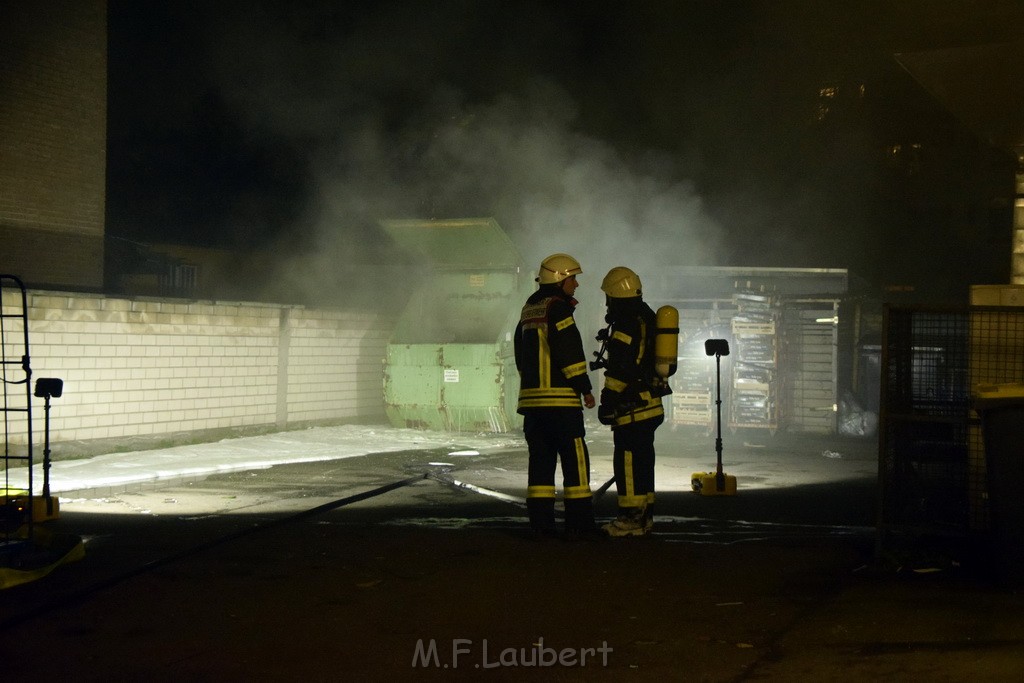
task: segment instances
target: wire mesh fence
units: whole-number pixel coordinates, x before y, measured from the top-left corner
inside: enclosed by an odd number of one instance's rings
[[[976,307],[952,310],[887,307],[883,317],[882,385],[879,483],[879,532],[901,530],[933,535],[966,535],[987,530],[990,524],[985,451],[980,419],[972,407],[972,395],[979,385],[1024,383],[1024,308]]]

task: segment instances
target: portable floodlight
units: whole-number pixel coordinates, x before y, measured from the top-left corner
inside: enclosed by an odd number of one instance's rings
[[[728,341],[724,339],[709,339],[705,341],[705,351],[707,356],[728,356],[730,351],[729,350]]]
[[[50,433],[50,397],[57,398],[62,397],[63,381],[58,378],[38,378],[35,385],[34,396],[44,399],[44,435],[43,484],[42,495],[38,506],[34,506],[32,513],[34,521],[44,521],[59,518],[59,500],[52,497],[50,493],[49,474],[51,464]]]
[[[716,362],[716,385],[717,433],[716,442],[717,464],[715,472],[699,472],[692,475],[691,481],[692,489],[701,495],[712,496],[736,495],[736,477],[723,473],[722,456],[723,449],[721,419],[721,357],[729,355],[729,345],[726,339],[707,339],[705,343],[705,351],[708,356],[715,356]]]

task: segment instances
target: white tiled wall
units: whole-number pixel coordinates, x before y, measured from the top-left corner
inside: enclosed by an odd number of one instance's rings
[[[51,442],[72,441],[167,434],[206,429],[289,425],[351,419],[384,419],[382,395],[382,360],[392,320],[374,314],[250,303],[224,303],[113,299],[96,294],[28,293],[30,359],[33,378],[56,377],[64,380],[64,396],[51,400]],[[10,318],[4,330],[5,356],[18,356],[20,329]],[[25,431],[21,414],[9,413],[8,443],[25,443]],[[44,411],[42,399],[33,399],[33,430],[39,443]],[[20,308],[20,302],[5,290],[4,313]],[[9,378],[16,377],[17,368],[6,368]]]

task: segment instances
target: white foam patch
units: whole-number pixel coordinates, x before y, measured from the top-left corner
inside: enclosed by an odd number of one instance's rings
[[[454,433],[375,426],[346,425],[296,430],[258,436],[227,439],[218,442],[178,446],[166,449],[107,454],[83,459],[60,460],[53,463],[50,478],[51,491],[55,493],[188,476],[199,477],[219,473],[268,468],[279,465],[333,460],[392,452],[442,449],[477,445],[477,449],[453,451],[452,456],[480,455],[480,450],[506,450],[510,448],[526,448],[522,438],[506,435]],[[11,486],[24,488],[27,483],[27,467],[10,473]],[[42,464],[33,467],[34,482],[43,482]]]

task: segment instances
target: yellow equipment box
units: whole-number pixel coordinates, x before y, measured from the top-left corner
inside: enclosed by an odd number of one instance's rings
[[[59,518],[59,498],[55,497],[32,496],[31,501],[31,518],[33,522],[43,522]],[[29,496],[27,491],[16,489],[1,489],[0,493],[3,497],[4,503],[14,507],[13,511],[14,515],[29,517]]]
[[[691,482],[693,491],[701,495],[708,496],[736,495],[737,489],[736,476],[725,474],[721,474],[722,484],[721,488],[718,481],[719,475],[715,472],[697,472],[692,475]]]
[[[43,522],[59,518],[59,498],[55,497],[41,497],[37,496],[32,499],[33,508],[32,511],[32,518],[34,522]]]

